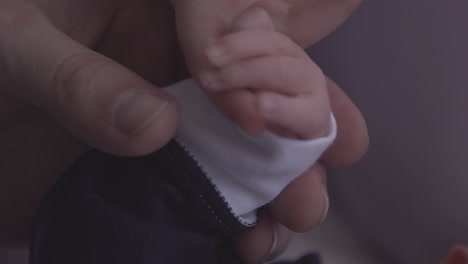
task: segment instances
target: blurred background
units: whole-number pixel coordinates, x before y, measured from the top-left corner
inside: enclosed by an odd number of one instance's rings
[[[334,34],[310,50],[311,56],[350,96],[362,111],[367,121],[370,134],[370,148],[368,154],[358,165],[351,168],[332,171],[329,178],[330,194],[339,217],[380,261],[387,263],[409,264],[438,263],[454,243],[468,244],[468,36],[468,0],[427,0],[423,1],[391,0],[363,1],[362,6],[348,22]],[[352,263],[351,261],[335,262],[331,258],[329,263]],[[336,255],[347,251],[337,250]]]

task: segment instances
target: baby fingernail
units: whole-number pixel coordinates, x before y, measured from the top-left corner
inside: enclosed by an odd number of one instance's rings
[[[112,121],[115,127],[123,134],[128,136],[139,132],[144,129],[154,121],[164,110],[168,105],[168,100],[166,100],[164,94],[159,96],[150,92],[135,90],[130,90],[120,96],[115,103],[112,115]]]
[[[219,67],[222,66],[223,63],[226,56],[226,50],[222,47],[218,45],[214,45],[206,49],[206,56],[210,63],[214,65]]]

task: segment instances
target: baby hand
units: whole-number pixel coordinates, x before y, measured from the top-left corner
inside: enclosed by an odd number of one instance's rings
[[[267,128],[279,135],[283,136],[306,139],[310,139],[324,136],[328,133],[331,111],[325,76],[317,65],[311,61],[305,51],[286,36],[276,31],[271,19],[263,9],[255,7],[244,12],[233,22],[230,32],[211,42],[205,51],[206,58],[212,67],[201,74],[200,79],[202,86],[206,89],[216,105],[229,117],[236,122],[248,132],[257,133]]]

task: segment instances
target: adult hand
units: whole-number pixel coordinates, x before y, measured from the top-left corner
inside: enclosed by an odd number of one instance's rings
[[[289,37],[304,48],[311,46],[336,29],[359,5],[359,0],[248,0],[239,1],[219,0],[173,0],[176,12],[177,27],[189,68],[193,76],[203,84],[203,71],[208,68],[204,52],[206,46],[213,40],[224,34],[239,15],[248,9],[259,7],[265,10],[273,20],[276,29]],[[257,227],[233,238],[241,256],[248,263],[256,263],[273,258],[285,249],[292,236],[292,231],[301,232],[309,230],[321,222],[325,216],[328,206],[328,196],[326,190],[326,174],[321,164],[317,164],[290,184],[268,207],[260,213]],[[332,108],[338,123],[338,137],[335,143],[323,157],[323,164],[334,165],[350,165],[358,161],[367,150],[368,140],[366,125],[358,109],[337,85],[329,79],[328,84]],[[230,113],[229,109],[237,109],[233,107],[223,108],[226,104],[218,104],[226,114],[235,120],[241,122],[251,116],[238,117],[236,112]],[[243,123],[245,129],[256,121]],[[222,98],[214,97],[215,101],[228,102]],[[205,18],[200,22],[199,17]]]
[[[67,167],[90,146],[119,155],[140,155],[156,150],[172,137],[178,122],[178,108],[174,100],[151,83],[166,84],[176,80],[183,69],[178,51],[171,6],[165,1],[141,0],[126,1],[112,0],[0,0],[0,211],[0,242],[23,243],[28,239],[33,214],[41,198]]]
[[[77,1],[41,0],[34,1],[18,0],[0,0],[0,72],[5,73],[0,76],[0,174],[0,207],[3,211],[0,223],[0,235],[12,242],[26,242],[31,217],[40,198],[69,164],[86,149],[86,145],[76,140],[60,127],[65,126],[76,136],[87,143],[112,153],[123,155],[143,154],[156,149],[171,137],[177,122],[177,109],[171,98],[154,89],[152,85],[113,61],[119,62],[152,83],[167,83],[177,78],[181,65],[174,59],[178,55],[168,7],[162,1],[140,0],[131,1],[81,0]],[[314,167],[286,189],[270,207],[270,211],[261,216],[258,227],[236,238],[240,251],[245,260],[253,262],[266,255],[273,242],[272,226],[287,226],[284,233],[289,237],[290,230],[304,230],[314,225],[318,210],[322,216],[326,204],[324,196],[316,197],[324,176],[321,167]],[[339,139],[324,160],[334,163],[351,163],[357,160],[365,150],[367,141],[364,123],[358,111],[345,95],[335,88],[331,88],[332,102],[339,125]],[[132,120],[140,121],[127,126],[114,121],[112,112],[119,96],[132,89],[147,92],[168,100],[168,107],[152,122],[144,122],[137,118]],[[320,19],[310,16],[320,27],[321,34],[314,33],[316,37],[304,36],[304,47],[318,40],[341,23],[356,5],[355,0],[337,0],[333,1],[296,1],[294,6],[320,7]],[[277,250],[286,241],[278,237]],[[130,111],[129,115],[145,116],[144,111],[137,113]],[[277,21],[281,21],[281,12],[277,12]],[[120,130],[130,136],[119,136]],[[257,245],[248,252],[249,244]],[[322,26],[323,19],[331,21]],[[328,12],[333,13],[332,18],[327,18]]]

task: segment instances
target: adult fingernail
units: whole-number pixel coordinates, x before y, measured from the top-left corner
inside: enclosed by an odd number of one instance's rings
[[[324,175],[322,177],[322,192],[324,200],[324,205],[321,218],[319,224],[323,222],[326,218],[327,217],[330,204],[329,195],[328,196],[327,185],[327,177],[328,176]]]
[[[273,235],[273,241],[270,248],[269,252],[267,254],[261,262],[261,263],[273,260],[279,256],[286,249],[290,239],[290,231],[284,226],[280,224],[275,224],[272,229]]]
[[[150,92],[136,90],[132,90],[124,93],[118,98],[113,108],[112,121],[115,127],[123,134],[127,136],[130,136],[143,130],[162,114],[161,113],[165,110],[169,103],[165,95],[157,95]]]

